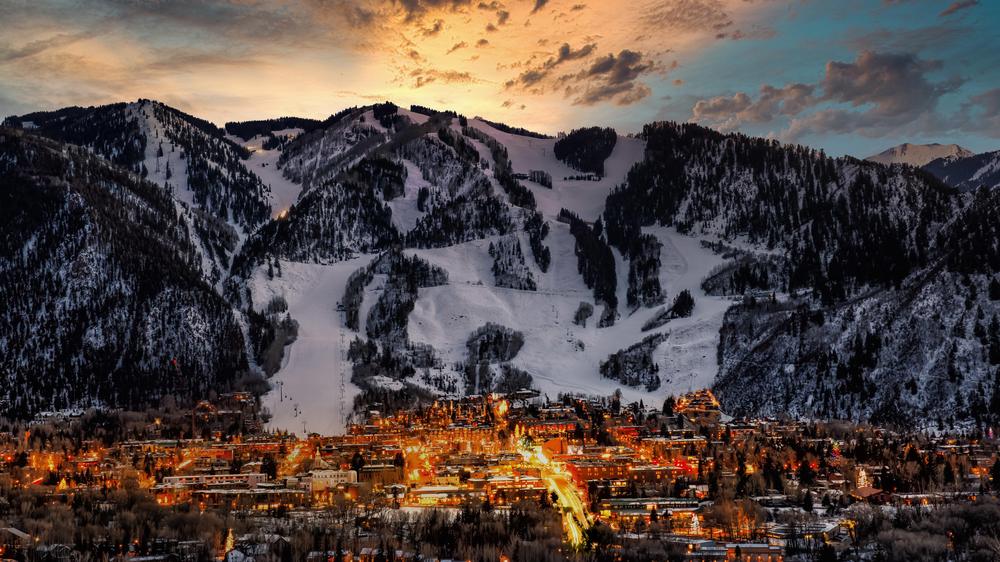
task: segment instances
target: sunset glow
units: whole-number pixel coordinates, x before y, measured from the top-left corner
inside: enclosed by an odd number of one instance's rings
[[[974,148],[996,136],[996,90],[989,90],[984,75],[996,77],[995,50],[981,48],[989,41],[988,14],[997,15],[997,6],[966,2],[948,10],[934,3],[859,1],[833,4],[784,0],[645,0],[635,3],[567,1],[379,0],[100,3],[86,6],[52,0],[34,3],[0,2],[5,28],[0,47],[0,114],[150,97],[220,123],[285,115],[322,118],[342,108],[384,100],[452,109],[551,133],[582,124],[607,124],[629,132],[654,119],[694,120],[708,125],[818,144],[837,153],[859,144],[879,148],[900,139],[956,137]],[[916,105],[902,91],[883,91],[865,75],[900,77],[894,84],[923,96]],[[843,78],[873,89],[867,96],[838,86],[837,68]],[[758,70],[767,62],[767,76]]]

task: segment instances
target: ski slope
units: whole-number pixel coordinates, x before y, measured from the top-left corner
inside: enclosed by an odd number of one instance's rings
[[[300,324],[296,342],[286,348],[282,367],[270,380],[273,390],[263,397],[263,403],[273,415],[268,428],[286,430],[300,434],[316,432],[328,435],[344,433],[346,416],[352,411],[354,397],[361,391],[350,382],[351,366],[346,359],[346,349],[355,334],[344,326],[342,315],[337,309],[337,303],[343,295],[349,274],[371,262],[372,256],[365,256],[332,265],[311,264],[281,261],[281,277],[268,279],[265,267],[258,268],[250,285],[256,308],[261,309],[275,296],[283,296],[287,300],[291,317]]]
[[[493,137],[505,146],[515,172],[527,174],[532,170],[544,170],[551,174],[554,188],[550,189],[527,180],[520,180],[534,193],[540,211],[548,218],[554,218],[564,206],[585,220],[594,222],[603,211],[607,196],[611,189],[623,182],[629,169],[644,157],[645,141],[620,135],[612,153],[605,162],[605,177],[598,181],[576,180],[564,180],[568,176],[580,175],[579,171],[573,169],[554,156],[553,149],[557,139],[541,139],[511,134],[501,131],[478,119],[470,119],[469,125]]]
[[[263,183],[270,188],[269,200],[271,207],[271,217],[277,217],[281,212],[285,211],[297,201],[302,188],[300,184],[286,178],[278,167],[278,161],[281,155],[281,150],[269,150],[262,148],[266,137],[259,135],[244,143],[239,137],[228,136],[236,142],[240,142],[243,146],[251,151],[251,155],[245,164],[250,171],[258,176]],[[294,136],[302,133],[302,129],[288,129],[272,132],[277,135],[289,135]]]
[[[642,333],[641,326],[658,312],[659,308],[641,308],[634,312],[621,310],[622,316],[614,327],[597,329],[598,306],[585,328],[573,324],[572,318],[581,301],[593,302],[592,290],[586,288],[576,270],[573,240],[566,225],[554,223],[547,242],[552,250],[552,263],[548,274],[534,269],[539,291],[525,291],[494,287],[487,239],[445,248],[409,252],[449,271],[450,285],[422,289],[409,321],[410,340],[435,346],[446,368],[465,360],[466,340],[473,331],[490,321],[525,333],[525,345],[511,363],[531,373],[538,389],[552,397],[565,392],[608,395],[620,388],[625,399],[657,403],[668,395],[712,385],[718,367],[716,351],[724,312],[732,303],[724,298],[706,296],[699,286],[703,277],[724,260],[701,246],[700,240],[663,227],[646,230],[663,242],[661,278],[668,304],[679,291],[689,289],[697,303],[692,317],[674,320],[658,329]],[[647,335],[662,332],[670,334],[653,355],[660,367],[661,387],[655,391],[625,387],[616,381],[601,377],[598,366],[611,354],[637,342]]]

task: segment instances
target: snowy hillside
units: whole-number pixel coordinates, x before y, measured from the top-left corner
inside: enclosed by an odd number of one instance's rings
[[[27,417],[45,409],[109,405],[138,408],[167,397],[189,399],[231,387],[247,370],[243,336],[230,306],[203,280],[199,255],[186,222],[177,215],[176,202],[159,187],[94,156],[92,152],[8,129],[0,130],[0,216],[0,302],[0,361],[3,381],[0,399],[4,414]]]
[[[971,191],[981,187],[994,188],[1000,186],[1000,150],[962,157],[947,157],[934,160],[926,164],[923,168],[949,185],[964,191]]]

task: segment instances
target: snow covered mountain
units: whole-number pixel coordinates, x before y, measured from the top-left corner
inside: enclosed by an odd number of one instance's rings
[[[962,158],[973,156],[972,152],[956,144],[940,144],[936,143],[926,144],[917,144],[905,143],[890,148],[877,154],[869,156],[866,160],[883,164],[892,164],[897,163],[920,167],[940,158]]]
[[[204,279],[190,224],[178,216],[176,201],[159,187],[85,150],[10,129],[0,129],[0,302],[5,303],[0,312],[0,403],[6,415],[29,416],[43,409],[106,405],[138,407],[170,395],[190,399],[234,383],[247,369],[244,336],[229,304]]]
[[[922,167],[949,185],[964,191],[970,191],[983,187],[992,188],[1000,186],[1000,151],[995,151],[961,157],[954,156],[935,159]]]
[[[917,168],[826,156],[811,149],[675,123],[652,123],[634,137],[591,126],[554,139],[479,118],[386,103],[343,110],[322,121],[288,118],[227,124],[225,131],[152,101],[73,109],[7,119],[27,131],[18,137],[45,144],[37,134],[86,147],[86,155],[171,204],[176,250],[239,329],[216,376],[229,381],[245,368],[266,374],[280,390],[264,396],[276,427],[299,431],[337,431],[359,404],[397,404],[427,397],[534,388],[553,397],[562,391],[603,395],[620,390],[625,399],[658,404],[668,395],[714,385],[725,407],[738,414],[779,414],[951,422],[986,415],[1000,356],[1000,294],[993,198],[958,191]],[[75,340],[49,323],[37,354]],[[29,238],[16,238],[0,257],[13,264],[33,246]],[[175,344],[166,333],[146,331],[145,345],[154,349]],[[32,408],[86,402],[87,391],[72,399],[39,398]],[[55,293],[42,291],[31,305],[60,302]],[[219,173],[197,181],[200,161]],[[96,175],[75,181],[105,190]],[[207,352],[195,354],[204,365],[220,361]],[[906,388],[906,400],[893,400],[892,388]],[[169,157],[171,141],[184,158]],[[107,403],[127,402],[105,392]]]

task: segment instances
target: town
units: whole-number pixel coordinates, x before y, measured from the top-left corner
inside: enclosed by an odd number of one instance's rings
[[[602,398],[565,395],[553,401],[528,389],[505,395],[472,396],[389,410],[381,404],[367,404],[343,436],[297,435],[265,431],[256,397],[246,392],[229,393],[184,409],[139,413],[66,412],[37,417],[31,424],[7,424],[0,436],[0,558],[7,560],[218,560],[398,561],[421,560],[663,560],[780,562],[784,560],[903,559],[908,548],[995,560],[1000,544],[982,525],[998,525],[1000,507],[993,494],[1000,480],[997,443],[990,430],[972,430],[956,435],[909,433],[847,423],[730,419],[708,389],[666,399],[662,405],[622,404],[619,395]],[[911,517],[921,518],[925,535],[917,544],[904,536]],[[942,518],[940,538],[932,534]]]

